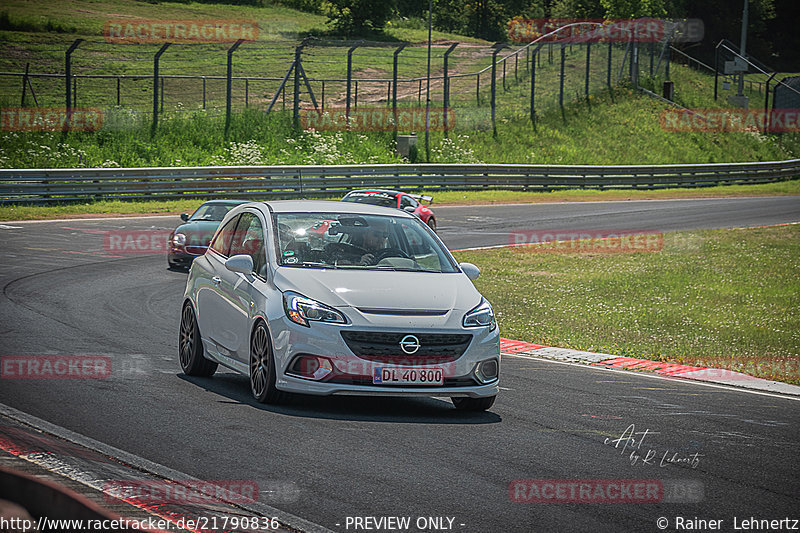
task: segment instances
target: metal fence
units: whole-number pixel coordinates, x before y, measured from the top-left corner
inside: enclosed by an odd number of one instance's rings
[[[426,82],[427,45],[356,41],[337,41],[309,38],[299,41],[251,41],[235,43],[153,44],[123,44],[81,39],[43,45],[29,44],[0,59],[0,102],[4,106],[21,105],[111,108],[125,108],[156,123],[159,116],[200,111],[208,115],[229,115],[233,109],[292,110],[295,119],[305,110],[323,111],[332,107],[424,106],[429,97],[433,105],[455,110],[454,130],[494,129],[497,117],[529,116],[534,121],[538,113],[588,99],[591,94],[610,89],[622,79],[656,75],[669,70],[669,43],[597,43],[586,37],[513,46],[490,46],[465,43],[434,43],[432,53],[432,72],[430,89]]]
[[[407,190],[493,190],[548,191],[558,189],[653,189],[673,187],[699,187],[723,184],[749,184],[800,178],[800,159],[773,162],[677,165],[637,166],[490,165],[482,164],[433,164],[294,166],[188,167],[168,167],[112,169],[25,169],[0,170],[0,204],[84,201],[88,199],[172,199],[226,197],[258,199],[336,197],[350,189],[364,187],[386,187]]]

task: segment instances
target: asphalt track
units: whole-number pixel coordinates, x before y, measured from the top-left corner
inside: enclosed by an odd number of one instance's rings
[[[797,519],[800,506],[800,404],[797,400],[657,377],[510,356],[503,358],[502,392],[491,412],[462,414],[442,399],[319,398],[296,396],[285,407],[262,406],[251,399],[245,377],[223,371],[209,379],[184,377],[177,362],[177,326],[185,273],[166,270],[164,256],[115,254],[104,250],[103,230],[164,229],[179,221],[174,217],[96,221],[5,223],[0,228],[5,257],[0,267],[0,355],[105,355],[112,358],[112,376],[103,380],[0,380],[1,403],[192,476],[210,480],[252,480],[263,486],[293,486],[291,494],[261,493],[261,501],[336,531],[346,531],[347,516],[396,516],[454,518],[451,531],[658,531],[657,518],[668,518],[668,531],[676,531],[676,517],[723,520],[721,530],[734,531],[734,519]],[[451,249],[508,243],[508,232],[524,229],[680,229],[764,225],[800,221],[800,197],[475,207],[439,207],[440,234]],[[672,489],[673,503],[515,503],[508,494],[514,480],[659,480]],[[637,433],[637,450],[613,445],[631,425]],[[641,457],[632,465],[632,450]],[[643,461],[651,449],[653,461]]]

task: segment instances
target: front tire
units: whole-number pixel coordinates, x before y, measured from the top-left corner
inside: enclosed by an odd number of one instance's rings
[[[264,322],[259,322],[254,331],[251,339],[250,358],[250,385],[253,396],[259,403],[276,404],[280,403],[281,393],[276,387],[276,377],[274,359],[269,335]]]
[[[434,217],[430,217],[427,223],[431,230],[433,230],[435,233],[437,229],[437,226],[436,221]]]
[[[478,398],[460,397],[455,397],[451,398],[454,405],[457,410],[468,411],[485,411],[492,407],[497,396],[491,396],[489,397]]]
[[[204,357],[203,347],[197,322],[192,306],[187,302],[183,308],[181,319],[179,341],[179,356],[181,367],[184,373],[189,376],[208,377],[212,376],[216,371],[218,364],[209,360]]]

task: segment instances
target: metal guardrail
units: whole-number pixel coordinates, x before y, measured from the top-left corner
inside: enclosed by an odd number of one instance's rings
[[[752,184],[800,178],[800,159],[784,161],[712,164],[584,166],[550,165],[434,164],[333,165],[321,166],[239,166],[57,169],[0,169],[0,204],[27,203],[49,203],[107,199],[153,200],[201,197],[240,197],[258,199],[336,197],[353,188],[378,187],[406,190],[492,190],[547,191],[559,189],[654,189],[676,187],[699,187],[726,184]]]

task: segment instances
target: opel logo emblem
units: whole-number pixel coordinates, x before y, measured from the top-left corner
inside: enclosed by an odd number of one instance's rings
[[[420,346],[419,340],[416,336],[412,335],[406,335],[399,343],[402,350],[407,354],[411,355],[415,353],[419,350]]]

